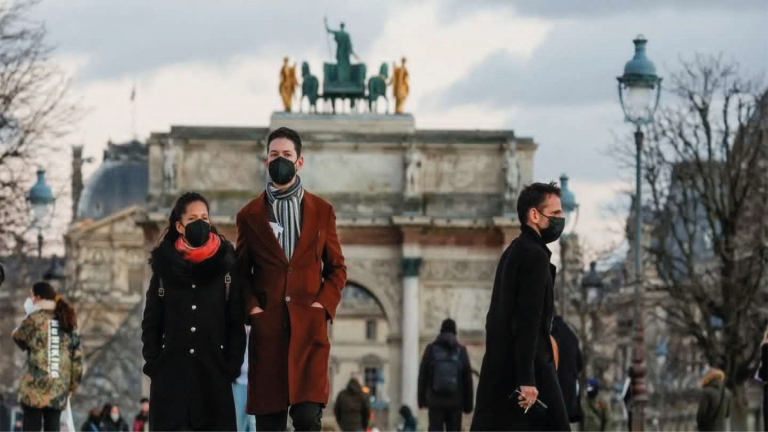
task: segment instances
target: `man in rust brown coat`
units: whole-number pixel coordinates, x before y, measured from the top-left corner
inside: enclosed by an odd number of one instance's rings
[[[328,321],[333,320],[346,280],[346,268],[336,230],[336,218],[332,206],[318,197],[304,191],[298,172],[305,162],[301,154],[301,140],[297,132],[287,128],[279,128],[268,136],[268,155],[266,161],[271,180],[264,192],[241,209],[237,216],[237,253],[247,312],[252,327],[249,343],[248,399],[246,412],[256,416],[256,428],[260,431],[286,431],[289,413],[296,430],[320,431],[322,411],[329,398],[328,364],[330,348],[327,329]]]

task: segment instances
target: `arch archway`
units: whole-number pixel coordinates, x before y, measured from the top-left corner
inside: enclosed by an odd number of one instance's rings
[[[390,351],[391,317],[393,312],[388,310],[386,297],[379,296],[371,289],[355,281],[349,281],[342,292],[342,298],[330,331],[331,347],[331,361],[329,367],[331,387],[331,401],[328,413],[333,412],[332,407],[340,391],[344,389],[351,378],[357,378],[369,395],[374,414],[377,418],[386,417],[393,379],[390,361]]]

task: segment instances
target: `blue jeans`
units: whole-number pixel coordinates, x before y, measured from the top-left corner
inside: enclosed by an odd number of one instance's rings
[[[255,416],[249,415],[245,413],[247,398],[247,385],[234,383],[232,385],[236,414],[237,428],[238,432],[256,432]]]

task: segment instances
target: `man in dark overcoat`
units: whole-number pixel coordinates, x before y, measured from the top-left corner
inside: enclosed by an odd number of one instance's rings
[[[487,431],[518,430],[571,430],[554,363],[554,355],[550,334],[554,310],[554,296],[553,291],[556,269],[550,262],[551,253],[546,244],[557,240],[562,233],[565,223],[560,198],[560,190],[555,183],[535,183],[523,188],[516,205],[522,232],[504,252],[498,265],[486,325],[486,350],[481,369],[477,393],[476,409],[471,429]],[[544,402],[545,407],[536,401]]]
[[[335,316],[346,281],[346,267],[336,229],[336,217],[332,206],[321,198],[305,191],[298,173],[304,163],[301,138],[297,132],[288,128],[278,128],[269,135],[266,164],[271,180],[264,192],[241,209],[236,218],[238,263],[250,325],[247,413],[256,415],[256,428],[260,431],[285,431],[289,414],[295,430],[318,431],[322,428],[322,414],[329,397],[328,365],[330,352],[328,325]]]

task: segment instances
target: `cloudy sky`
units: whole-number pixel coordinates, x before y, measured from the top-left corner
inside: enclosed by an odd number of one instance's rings
[[[71,141],[86,144],[86,153],[99,158],[107,140],[120,141],[132,138],[130,90],[136,83],[136,126],[140,140],[173,124],[267,126],[271,112],[281,107],[277,90],[279,69],[283,55],[316,67],[330,58],[333,45],[324,34],[323,17],[327,16],[333,28],[345,21],[356,51],[370,68],[408,56],[412,91],[406,107],[415,116],[418,128],[513,129],[519,136],[533,136],[540,145],[535,162],[535,178],[552,180],[567,172],[582,208],[578,229],[597,247],[616,241],[621,216],[612,210],[621,191],[631,186],[632,173],[618,168],[607,150],[614,137],[628,132],[617,101],[615,78],[633,54],[632,38],[641,33],[649,39],[648,53],[663,77],[676,68],[680,57],[719,53],[740,63],[745,74],[756,75],[768,71],[768,0],[691,0],[628,2],[546,0],[318,1],[156,1],[46,0],[36,8],[35,15],[46,23],[58,60],[74,78],[74,94],[89,111]]]

